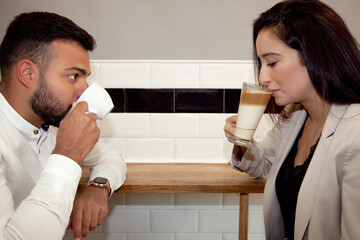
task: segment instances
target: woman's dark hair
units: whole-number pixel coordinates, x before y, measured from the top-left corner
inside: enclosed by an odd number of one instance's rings
[[[69,19],[54,13],[42,12],[31,12],[18,15],[10,24],[0,46],[0,66],[2,77],[7,76],[12,66],[22,59],[30,59],[42,69],[46,68],[52,54],[51,43],[56,40],[68,40],[76,42],[86,50],[91,51],[95,48],[96,43],[93,37]]]
[[[253,35],[254,57],[257,66],[258,74],[262,66],[256,53],[256,40],[260,31],[264,29],[269,29],[273,31],[276,36],[288,46],[298,51],[307,69],[313,85],[320,95],[329,102],[343,104],[360,103],[360,53],[358,44],[339,15],[327,5],[317,0],[286,0],[275,5],[270,9],[259,16],[255,21],[253,27]]]

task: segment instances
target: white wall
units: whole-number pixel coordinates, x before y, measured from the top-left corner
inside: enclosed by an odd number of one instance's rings
[[[93,59],[168,59],[239,60],[248,60],[252,58],[251,48],[251,25],[253,21],[260,13],[279,1],[275,0],[74,0],[0,0],[0,38],[1,40],[8,24],[14,16],[22,12],[37,10],[56,12],[70,18],[90,32],[97,39],[98,47],[93,54]],[[360,0],[323,0],[343,16],[356,38],[360,40],[360,29],[357,25],[360,21]]]

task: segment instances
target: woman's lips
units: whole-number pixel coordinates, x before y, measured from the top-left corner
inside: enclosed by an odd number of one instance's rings
[[[272,90],[272,96],[275,97],[276,97],[277,93],[278,95],[279,89],[275,89],[277,90]]]

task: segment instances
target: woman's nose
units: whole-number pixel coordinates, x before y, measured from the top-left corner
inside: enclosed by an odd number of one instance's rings
[[[270,74],[265,71],[267,70],[265,70],[262,68],[261,67],[259,74],[259,81],[260,85],[265,86],[267,86],[271,80]]]

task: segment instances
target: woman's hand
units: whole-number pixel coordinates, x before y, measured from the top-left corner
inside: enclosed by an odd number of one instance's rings
[[[237,115],[232,115],[234,116],[229,117],[226,119],[226,123],[224,127],[225,136],[228,138],[232,138],[234,135],[237,118]]]

